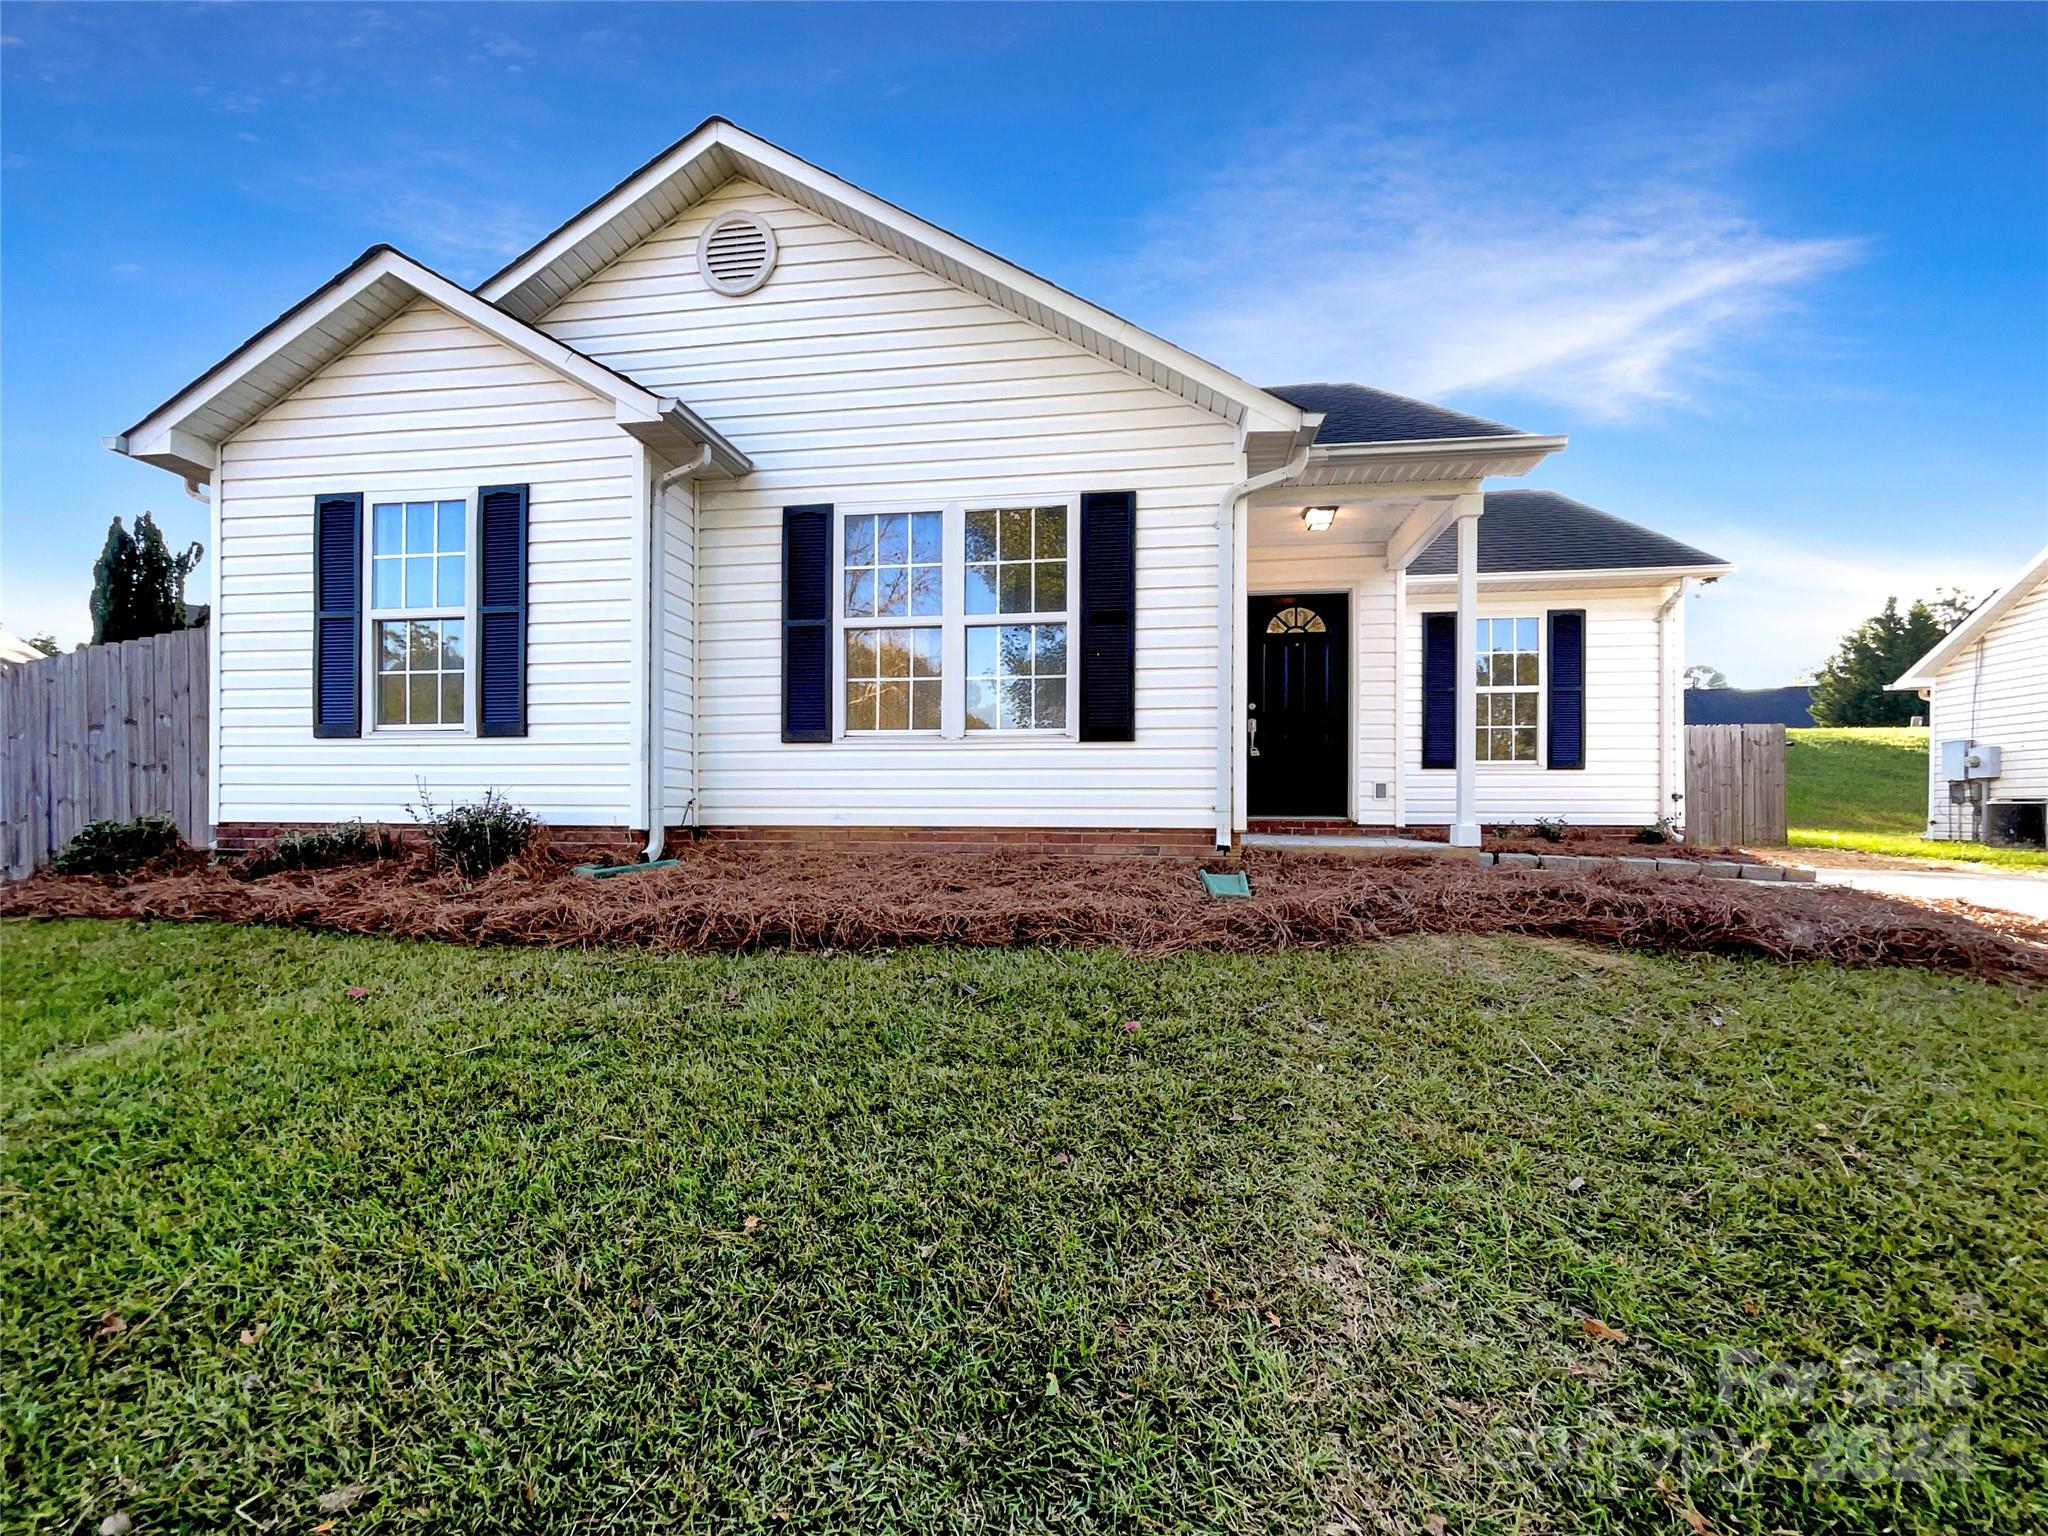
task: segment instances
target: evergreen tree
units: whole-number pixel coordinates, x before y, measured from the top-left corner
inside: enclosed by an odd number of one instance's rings
[[[1850,631],[1816,676],[1810,708],[1816,724],[1827,726],[1901,726],[1909,724],[1914,714],[1924,712],[1924,704],[1912,692],[1887,692],[1887,687],[1937,644],[1950,628],[1925,601],[1916,601],[1901,615],[1896,598],[1888,598],[1882,611]],[[1968,612],[1968,602],[1955,593],[1936,601],[1945,614]]]
[[[94,588],[91,600],[95,644],[110,643],[186,628],[185,581],[204,553],[197,542],[173,557],[150,513],[142,513],[132,534],[125,530],[118,515],[112,520],[104,547],[94,567]]]

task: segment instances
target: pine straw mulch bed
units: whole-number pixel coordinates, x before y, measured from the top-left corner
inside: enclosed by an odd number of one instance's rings
[[[919,944],[1111,945],[1150,955],[1197,949],[1255,951],[1354,944],[1419,933],[1531,934],[1626,947],[1919,967],[2048,985],[2048,950],[1993,932],[1962,917],[1839,888],[1680,881],[1618,870],[1584,874],[1483,868],[1453,858],[1420,854],[1367,859],[1254,851],[1243,860],[1255,894],[1247,901],[1207,898],[1190,866],[1153,860],[1052,859],[1018,854],[975,856],[739,850],[707,844],[686,848],[677,867],[596,880],[573,877],[559,857],[540,847],[474,884],[434,869],[419,853],[348,867],[243,878],[194,854],[128,880],[42,875],[0,886],[0,916],[218,920],[476,944],[631,945],[683,951],[864,950]]]
[[[1724,846],[1697,845],[1679,841],[1648,843],[1638,840],[1633,830],[1626,827],[1568,825],[1557,839],[1545,838],[1531,826],[1516,824],[1489,824],[1483,827],[1481,846],[1484,851],[1607,857],[1642,857],[1758,864],[1767,861],[1746,849]],[[1448,828],[1440,826],[1387,829],[1387,835],[1416,841],[1448,842]]]

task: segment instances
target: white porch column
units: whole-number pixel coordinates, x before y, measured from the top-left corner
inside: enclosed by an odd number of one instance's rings
[[[1475,736],[1476,724],[1475,623],[1478,593],[1477,579],[1478,518],[1484,506],[1480,494],[1460,495],[1456,516],[1457,593],[1455,811],[1449,840],[1453,846],[1479,847],[1481,838],[1476,808]]]

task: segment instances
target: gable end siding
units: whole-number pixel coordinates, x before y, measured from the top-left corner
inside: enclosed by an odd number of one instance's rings
[[[1239,466],[1231,425],[761,187],[735,181],[659,229],[540,318],[540,327],[657,391],[684,399],[756,460],[757,471],[740,484],[698,484],[700,814],[705,824],[926,824],[1203,827],[1214,818],[1214,506]],[[1007,501],[1070,497],[1109,485],[1137,492],[1136,741],[1112,743],[1003,739],[832,742],[829,748],[785,746],[780,736],[780,560],[782,508],[795,505],[932,504],[978,494]],[[766,217],[778,237],[778,267],[764,287],[737,299],[711,293],[696,270],[695,238],[715,217],[742,207]]]
[[[638,634],[632,579],[638,512],[634,444],[615,427],[611,405],[422,300],[353,348],[223,446],[218,477],[219,821],[225,823],[329,822],[354,817],[406,824],[421,779],[442,804],[495,788],[553,823],[634,825],[629,794],[636,736],[630,665]],[[316,494],[363,491],[366,501],[407,492],[459,492],[473,504],[479,488],[530,483],[527,737],[521,738],[377,734],[370,726],[374,700],[366,687],[362,739],[317,740],[306,726],[313,664],[313,505]]]

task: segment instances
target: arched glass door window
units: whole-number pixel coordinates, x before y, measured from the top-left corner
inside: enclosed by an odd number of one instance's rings
[[[1307,633],[1318,634],[1327,632],[1324,619],[1312,609],[1297,605],[1283,608],[1271,617],[1266,627],[1267,634]]]

